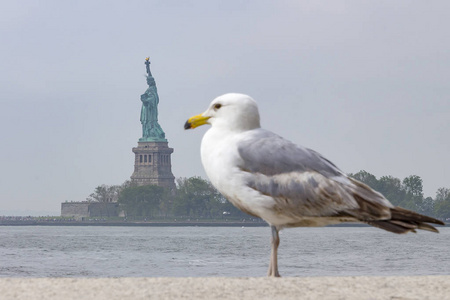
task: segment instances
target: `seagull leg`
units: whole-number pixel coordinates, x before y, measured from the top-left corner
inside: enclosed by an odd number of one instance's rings
[[[269,264],[268,276],[271,277],[281,277],[278,271],[277,255],[277,251],[279,244],[280,240],[279,237],[278,230],[275,226],[271,226],[272,237],[271,244],[272,248],[271,251],[270,266]]]

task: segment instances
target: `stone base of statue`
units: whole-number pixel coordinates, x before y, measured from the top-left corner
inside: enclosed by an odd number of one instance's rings
[[[131,177],[132,182],[140,186],[145,185],[155,185],[164,187],[174,191],[175,189],[175,178],[171,170],[171,155],[173,152],[173,148],[168,147],[168,143],[164,142],[138,141],[138,147],[132,148],[133,153],[135,153],[135,158],[134,171]]]

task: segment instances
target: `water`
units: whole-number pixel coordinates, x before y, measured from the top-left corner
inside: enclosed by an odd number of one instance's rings
[[[14,227],[0,226],[0,277],[157,277],[161,276],[178,277],[223,276],[265,276],[268,267],[270,248],[270,231],[268,227],[244,228],[222,227],[82,227],[34,226]],[[330,228],[297,228],[282,231],[279,252],[279,271],[284,276],[346,276],[369,275],[450,275],[450,227],[440,228],[440,234],[421,232],[417,234],[396,235],[370,227],[334,227]]]

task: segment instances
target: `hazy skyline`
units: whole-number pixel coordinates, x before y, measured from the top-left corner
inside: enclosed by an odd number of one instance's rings
[[[188,117],[203,112],[215,97],[228,92],[249,93],[259,104],[262,126],[300,144],[318,151],[347,173],[365,170],[377,176],[391,175],[401,179],[412,174],[423,178],[425,196],[434,196],[439,187],[450,187],[450,84],[450,3],[446,1],[276,1],[72,1],[29,1],[0,3],[1,104],[0,117],[2,170],[0,181],[0,215],[17,214],[60,214],[60,202],[85,200],[97,185],[122,184],[133,173],[134,155],[131,151],[142,134],[139,118],[141,105],[140,96],[146,89],[144,58],[149,55],[160,98],[159,121],[174,152],[171,157],[174,177],[205,176],[200,160],[200,141],[207,127],[185,132],[182,127]]]

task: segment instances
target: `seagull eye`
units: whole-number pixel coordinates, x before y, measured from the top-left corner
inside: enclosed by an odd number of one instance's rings
[[[214,105],[214,109],[217,110],[221,108],[223,106],[219,103],[218,103]]]

